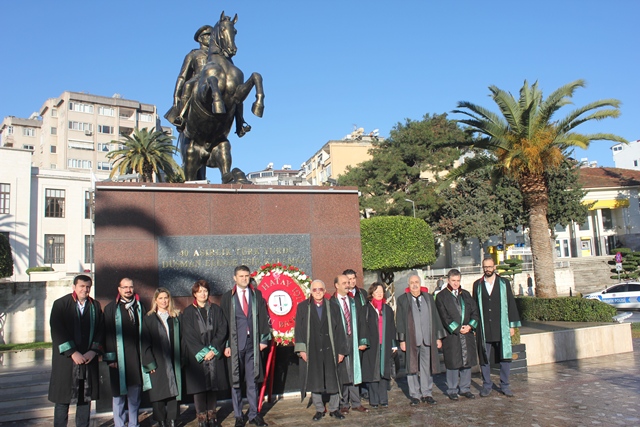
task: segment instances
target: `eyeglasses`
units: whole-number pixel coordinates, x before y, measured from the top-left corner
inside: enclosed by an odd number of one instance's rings
[[[494,266],[484,266],[481,268],[486,269],[493,269],[496,267]]]
[[[313,292],[323,292],[326,290],[323,288],[314,288],[310,290]]]

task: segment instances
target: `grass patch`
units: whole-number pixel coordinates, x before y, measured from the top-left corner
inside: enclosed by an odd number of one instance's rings
[[[640,322],[634,322],[636,323],[631,323],[632,337],[633,338],[640,338]]]
[[[0,352],[5,351],[33,350],[42,349],[46,349],[51,348],[52,344],[51,342],[34,342],[36,343],[12,344],[0,344]]]

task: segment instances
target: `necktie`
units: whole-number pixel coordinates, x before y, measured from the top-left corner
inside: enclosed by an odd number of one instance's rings
[[[421,309],[420,304],[420,296],[416,297],[415,296],[416,303],[419,310]]]
[[[243,295],[243,303],[242,301],[244,315],[247,316],[248,316],[248,301],[246,293],[246,289],[242,291]]]
[[[352,333],[352,329],[350,312],[349,308],[347,304],[347,298],[342,299],[343,303],[344,315],[345,315],[347,330],[347,335],[351,335]]]

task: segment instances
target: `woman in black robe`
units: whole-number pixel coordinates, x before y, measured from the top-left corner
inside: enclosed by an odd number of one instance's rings
[[[186,362],[185,371],[186,383],[186,392],[193,395],[198,422],[198,427],[217,427],[216,413],[217,391],[228,389],[223,352],[227,333],[227,322],[220,307],[209,302],[209,284],[203,280],[199,280],[192,286],[192,294],[195,298],[193,304],[185,309],[182,317],[181,326]]]
[[[159,288],[155,291],[151,309],[143,319],[142,332],[142,360],[144,372],[149,373],[152,387],[149,391],[149,397],[153,407],[153,419],[158,421],[158,427],[174,427],[179,414],[178,403],[181,399],[182,384],[180,346],[180,332],[179,311],[175,309],[173,300],[169,291],[164,288]]]
[[[362,381],[368,383],[370,407],[375,408],[388,406],[388,388],[391,377],[391,368],[396,347],[396,330],[393,309],[386,303],[384,285],[378,281],[369,286],[368,295],[368,303],[365,307],[364,313],[366,325],[366,336],[369,341],[369,348],[362,353]]]

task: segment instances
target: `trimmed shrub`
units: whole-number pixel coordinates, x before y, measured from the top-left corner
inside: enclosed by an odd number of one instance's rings
[[[13,276],[14,266],[10,244],[9,240],[4,234],[0,234],[0,278],[8,277]]]
[[[516,302],[521,319],[528,321],[562,321],[585,322],[611,322],[617,311],[614,307],[598,300],[574,297],[540,298],[536,297],[534,298],[516,298]]]
[[[32,272],[41,272],[54,271],[54,269],[48,266],[39,266],[35,267],[27,268],[26,273],[29,274]]]
[[[417,218],[402,216],[385,216],[361,220],[361,233],[363,264],[364,270],[378,270],[389,271],[405,269],[432,264],[435,260],[435,246],[432,230],[424,220]]]

